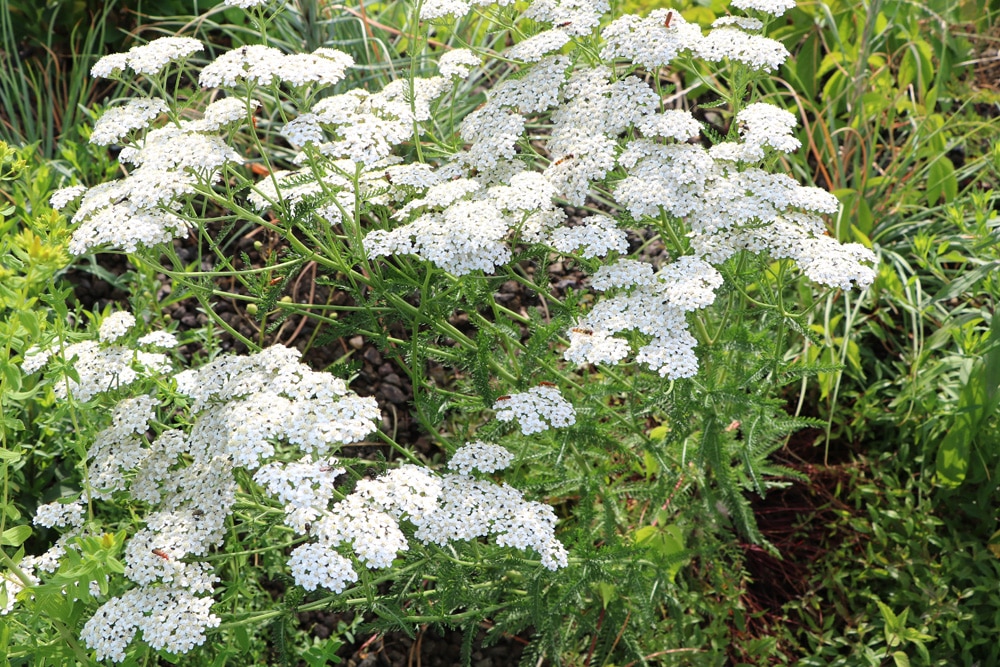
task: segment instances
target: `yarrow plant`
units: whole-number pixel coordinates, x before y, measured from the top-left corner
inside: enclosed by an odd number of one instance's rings
[[[472,630],[478,620],[502,618],[498,633],[535,628],[539,657],[569,636],[628,626],[633,613],[652,624],[656,596],[671,595],[684,539],[660,542],[662,558],[651,559],[632,524],[669,522],[678,536],[694,529],[683,513],[723,515],[751,541],[761,541],[743,491],[763,489],[785,471],[766,460],[784,435],[810,422],[786,417],[771,391],[816,371],[788,353],[793,333],[809,333],[808,317],[785,303],[796,270],[825,290],[863,289],[874,281],[876,257],[870,248],[830,237],[826,223],[841,210],[835,195],[782,174],[782,161],[799,149],[795,116],[761,97],[755,83],[780,68],[790,53],[764,32],[792,5],[786,0],[733,3],[750,14],[719,18],[707,31],[672,9],[612,18],[608,3],[536,0],[521,9],[508,2],[433,0],[414,7],[411,77],[356,87],[354,57],[329,47],[289,54],[268,43],[239,45],[201,66],[202,44],[188,37],[166,37],[99,60],[92,74],[128,83],[137,96],[97,119],[90,141],[121,146],[127,177],[88,188],[71,186],[52,194],[51,203],[73,216],[72,253],[119,250],[187,285],[211,313],[202,275],[190,279],[173,243],[196,233],[214,253],[222,274],[241,282],[250,313],[263,323],[310,316],[334,337],[367,336],[408,376],[416,421],[451,454],[443,473],[378,427],[390,423],[373,398],[355,395],[344,381],[303,365],[299,351],[276,345],[175,373],[163,351],[175,342],[162,331],[126,343],[135,320],[125,312],[105,317],[96,340],[26,350],[22,370],[36,373],[55,357],[75,370],[52,386],[55,397],[83,402],[116,398],[110,422],[90,444],[78,511],[73,497],[42,510],[37,522],[69,529],[43,560],[22,559],[26,577],[68,566],[94,534],[100,503],[138,504],[142,527],[124,542],[123,576],[103,580],[81,635],[99,659],[126,660],[138,632],[152,649],[184,654],[203,644],[225,615],[212,596],[226,586],[215,556],[238,558],[240,530],[259,540],[258,522],[283,535],[283,551],[261,548],[301,592],[327,591],[331,605],[357,590],[375,600],[377,587],[399,573],[391,625],[435,619]],[[510,47],[430,50],[419,26],[460,19],[475,11],[517,35]],[[708,125],[661,87],[662,67],[695,76],[713,91],[722,125]],[[280,239],[281,252],[232,259],[215,233],[218,222],[255,225]],[[321,307],[279,297],[288,278],[307,267],[349,296]],[[375,433],[402,464],[361,476],[359,461],[334,453]],[[630,594],[601,592],[608,628],[557,620],[567,606],[587,607],[611,580]],[[261,30],[288,8],[283,3],[234,0]],[[197,81],[203,93],[176,100],[167,80]],[[523,492],[489,478],[504,472],[527,482]],[[705,502],[675,510],[678,489]],[[639,506],[662,507],[658,514],[621,518]],[[462,105],[489,80],[478,107]],[[637,660],[643,651],[626,641],[621,649]],[[177,610],[169,622],[153,609]],[[594,480],[622,484],[610,492]]]
[[[245,472],[283,508],[285,526],[304,541],[290,553],[287,565],[295,582],[308,592],[321,587],[338,594],[359,580],[356,568],[389,569],[412,540],[441,547],[492,536],[497,545],[534,551],[548,570],[567,566],[567,552],[555,535],[556,518],[550,506],[527,500],[514,488],[475,478],[474,471],[497,472],[512,462],[513,455],[502,447],[476,442],[458,449],[449,465],[458,472],[442,475],[424,466],[405,464],[376,478],[359,480],[348,494],[336,480],[347,472],[331,453],[372,433],[380,413],[374,399],[355,396],[342,380],[301,365],[298,352],[276,344],[254,355],[223,357],[197,368],[173,373],[167,363],[141,364],[137,350],[113,342],[127,336],[136,319],[128,312],[113,313],[101,323],[96,347],[100,354],[114,347],[114,360],[101,375],[86,372],[92,361],[80,354],[82,342],[61,351],[81,378],[68,392],[83,401],[123,389],[120,376],[133,373],[128,386],[137,383],[140,374],[177,389],[163,395],[138,393],[115,404],[109,426],[99,432],[87,452],[86,486],[75,496],[37,508],[35,524],[67,530],[47,553],[22,559],[19,568],[32,582],[69,564],[92,525],[101,525],[98,516],[85,517],[84,502],[125,500],[144,504],[144,525],[124,545],[124,578],[130,588],[112,597],[101,587],[93,596],[103,602],[83,626],[81,638],[100,660],[124,661],[138,630],[147,646],[180,655],[205,642],[206,631],[220,624],[211,595],[219,581],[207,557],[225,544],[240,495],[239,476]],[[9,609],[23,584],[11,575],[5,575]],[[277,447],[293,447],[304,455],[290,463],[277,456]],[[400,525],[404,521],[411,527],[407,536]]]

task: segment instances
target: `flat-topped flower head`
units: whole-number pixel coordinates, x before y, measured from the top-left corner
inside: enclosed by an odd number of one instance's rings
[[[628,249],[627,233],[618,227],[616,221],[604,215],[596,215],[583,219],[580,225],[569,228],[565,227],[557,228],[552,232],[551,243],[557,250],[566,253],[578,252],[585,258],[591,259],[605,256],[612,251],[624,254]]]
[[[199,77],[199,83],[204,88],[227,87],[231,88],[243,83],[267,86],[274,81],[277,73],[281,68],[284,54],[277,49],[261,45],[251,45],[233,49],[225,53],[203,68]]]
[[[57,210],[62,210],[74,201],[78,199],[87,191],[87,187],[82,185],[76,185],[62,188],[54,192],[50,198],[50,206]]]
[[[214,601],[211,597],[197,597],[183,588],[169,587],[138,587],[104,603],[84,625],[81,638],[87,646],[95,651],[98,660],[110,659],[115,662],[123,662],[126,657],[125,650],[134,638],[137,630],[141,630],[145,642],[155,650],[164,649],[173,653],[185,653],[205,642],[205,630],[220,626],[221,619],[210,611]]]
[[[408,224],[390,231],[377,230],[368,234],[364,241],[369,258],[394,254],[415,254],[458,276],[479,270],[490,273],[510,259],[511,251],[504,241],[511,225],[493,203],[486,201],[459,200],[440,213],[427,213]]]
[[[780,152],[789,153],[800,148],[801,142],[791,135],[797,123],[797,118],[793,114],[777,106],[765,103],[755,103],[746,107],[737,114],[736,120],[740,127],[740,133],[744,143],[760,146],[768,146]]]
[[[144,45],[133,47],[126,53],[112,54],[102,58],[92,67],[91,76],[106,78],[117,75],[129,67],[135,74],[156,75],[170,62],[181,60],[204,49],[203,43],[195,39],[184,37],[161,37]]]
[[[99,340],[106,343],[113,342],[127,334],[136,323],[135,317],[130,313],[126,311],[120,311],[110,315],[103,320],[99,328]]]
[[[552,428],[568,427],[574,424],[576,413],[572,405],[564,399],[558,389],[547,384],[534,387],[525,392],[517,393],[497,400],[493,407],[496,411],[496,418],[501,421],[517,420],[522,434],[528,435]]]
[[[608,62],[620,57],[653,70],[668,66],[678,56],[692,52],[698,48],[703,37],[699,25],[688,23],[676,10],[656,9],[644,18],[633,15],[626,15],[614,21],[601,32],[605,43],[600,56]]]
[[[459,18],[464,17],[470,10],[470,4],[465,0],[426,0],[420,4],[420,20],[430,20],[439,19],[448,16]]]
[[[449,77],[457,77],[463,79],[468,77],[472,69],[481,66],[481,58],[469,49],[454,49],[440,56],[438,63],[439,71],[442,76]]]
[[[246,122],[255,109],[261,105],[258,100],[247,101],[236,97],[228,97],[214,101],[205,108],[200,125],[205,131],[213,131],[238,122]]]
[[[680,141],[685,141],[699,136],[701,125],[688,110],[669,109],[662,112],[642,116],[635,125],[645,137],[657,137],[670,138]]]
[[[108,109],[96,123],[90,138],[90,142],[97,145],[109,145],[118,142],[131,131],[147,127],[158,116],[168,111],[168,107],[164,99],[154,98],[139,98],[130,100],[126,105]]]
[[[354,65],[353,57],[341,51],[330,48],[320,48],[309,54],[292,54],[284,56],[276,70],[277,76],[284,82],[293,86],[304,86],[312,84],[324,86],[333,85],[341,81],[344,77],[348,68]]]
[[[509,59],[527,62],[537,62],[549,54],[559,50],[570,41],[570,36],[561,29],[552,29],[540,33],[522,41],[507,50],[506,55]]]
[[[414,535],[419,540],[444,546],[453,541],[465,541],[492,535],[496,536],[497,544],[525,550],[530,548],[540,554],[542,565],[552,571],[567,565],[567,551],[555,536],[556,515],[550,506],[541,503],[526,501],[521,493],[508,485],[498,485],[464,475],[450,474],[443,476],[437,511],[423,519]]]
[[[566,33],[573,36],[582,36],[589,35],[600,23],[600,18],[610,11],[610,3],[606,0],[534,0],[522,15],[537,22],[548,23],[557,26]]]
[[[514,456],[510,451],[503,447],[498,445],[475,441],[466,444],[458,449],[448,462],[448,468],[455,471],[461,475],[470,475],[473,470],[486,473],[490,473],[507,468],[513,460]]]
[[[734,7],[745,10],[751,9],[778,17],[796,6],[796,0],[733,0],[731,4]]]
[[[79,500],[78,500],[70,503],[53,502],[41,505],[37,508],[33,521],[35,525],[51,528],[56,527],[82,527],[85,517],[85,509]]]
[[[699,57],[710,62],[720,62],[725,59],[739,61],[754,69],[770,72],[777,69],[790,55],[783,44],[775,40],[758,35],[752,35],[733,27],[726,26],[713,29],[701,39],[694,50]]]
[[[302,545],[293,550],[288,561],[290,571],[297,585],[309,591],[322,587],[335,593],[341,593],[348,584],[358,581],[358,576],[350,560],[341,555],[331,547],[317,543],[311,542]]]

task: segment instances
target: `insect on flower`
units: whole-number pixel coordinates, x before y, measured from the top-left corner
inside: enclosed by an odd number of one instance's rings
[[[274,286],[280,283],[284,278],[283,276],[279,276],[274,278],[269,281],[269,286]]]
[[[567,154],[553,163],[553,166],[557,166],[575,157],[573,154]]]
[[[169,555],[162,549],[155,548],[151,550],[153,554],[164,560],[170,560]]]
[[[664,22],[664,28],[669,28],[672,19],[673,13],[672,11],[668,11]]]
[[[540,381],[538,386],[551,387],[556,387],[558,386],[554,383],[546,381]]]
[[[497,402],[502,401],[510,400],[512,396],[508,395],[502,395],[504,396],[499,396],[496,400]]]
[[[571,328],[572,333],[573,332],[585,335],[593,335],[593,330],[588,328],[575,327]]]

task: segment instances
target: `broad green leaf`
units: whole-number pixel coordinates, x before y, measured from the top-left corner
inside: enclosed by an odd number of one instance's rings
[[[928,204],[932,206],[937,204],[939,199],[943,197],[945,203],[954,201],[957,196],[958,185],[954,167],[950,160],[944,156],[940,156],[929,165],[926,190]]]
[[[3,460],[12,463],[20,459],[22,455],[20,452],[6,449],[0,449],[0,460]]]
[[[13,527],[4,531],[0,536],[0,545],[17,547],[24,543],[32,533],[31,527],[26,525],[22,525]]]
[[[35,313],[29,310],[20,310],[18,313],[18,317],[22,325],[30,334],[34,338],[38,338],[40,335],[40,329],[37,316]]]
[[[908,656],[904,652],[900,651],[895,651],[892,655],[896,667],[910,667],[910,662]]]
[[[946,487],[956,487],[963,482],[968,471],[972,442],[976,435],[985,410],[986,393],[985,389],[984,366],[981,359],[975,363],[967,381],[961,388],[953,423],[941,443],[937,452],[935,482]]]
[[[617,597],[617,587],[611,584],[604,582],[597,582],[596,587],[601,598],[602,602],[603,608],[607,610],[609,603]]]

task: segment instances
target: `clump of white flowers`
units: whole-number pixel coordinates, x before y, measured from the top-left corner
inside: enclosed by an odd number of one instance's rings
[[[4,616],[10,614],[13,610],[18,597],[27,587],[24,581],[12,571],[6,571],[0,577],[0,591],[3,595],[4,603],[0,608],[0,616]],[[34,576],[22,561],[20,569],[27,580],[27,586],[34,586],[40,583],[37,577]],[[30,593],[22,593],[27,595]]]
[[[697,373],[697,359],[693,351],[697,341],[688,330],[684,313],[711,305],[723,280],[721,274],[707,262],[692,256],[685,256],[654,273],[651,265],[633,260],[623,260],[599,269],[592,282],[593,288],[601,290],[619,289],[619,293],[601,301],[569,331],[570,346],[565,353],[566,358],[577,363],[614,363],[626,358],[630,349],[627,342],[614,334],[633,329],[651,337],[651,341],[639,348],[636,359],[670,379],[691,377]]]
[[[514,456],[502,447],[476,442],[459,449],[449,466],[458,473],[441,475],[429,469],[406,464],[375,479],[359,481],[348,496],[337,491],[334,481],[346,471],[329,452],[337,447],[359,441],[373,431],[380,412],[374,399],[358,397],[342,380],[299,363],[299,352],[276,344],[254,355],[221,357],[198,368],[174,373],[166,357],[138,352],[121,343],[136,323],[131,313],[118,312],[105,318],[98,329],[101,342],[87,341],[66,347],[62,354],[74,353],[79,380],[72,393],[86,398],[152,374],[173,385],[187,408],[180,414],[157,396],[141,394],[120,400],[111,412],[110,424],[99,432],[87,451],[88,471],[83,500],[130,499],[148,504],[144,527],[125,542],[124,575],[133,588],[106,600],[85,624],[81,637],[101,660],[123,661],[137,630],[149,646],[181,654],[206,641],[205,631],[220,624],[211,596],[218,578],[205,556],[227,538],[227,524],[237,500],[237,470],[245,470],[283,506],[288,527],[316,539],[293,550],[288,565],[297,582],[309,591],[321,586],[337,593],[358,579],[357,564],[374,569],[389,568],[400,553],[411,548],[399,522],[409,522],[418,541],[444,546],[453,541],[493,536],[498,545],[534,550],[551,570],[566,565],[566,551],[554,535],[556,517],[549,506],[529,501],[512,488],[470,478],[473,471],[494,472],[508,466]],[[34,519],[37,525],[65,529],[64,537],[45,555],[21,561],[27,575],[56,570],[83,526],[85,509],[79,498],[40,505]],[[572,423],[572,407],[545,387],[547,418],[555,426]],[[290,464],[277,457],[277,445],[296,448],[304,455]],[[11,604],[22,583],[11,575],[3,580]],[[169,334],[142,336],[147,342],[169,347]],[[128,364],[140,354],[147,355],[146,366]],[[179,418],[170,428],[171,413]]]
[[[501,421],[517,420],[523,435],[528,435],[552,428],[566,427],[575,424],[576,411],[571,404],[563,398],[557,387],[545,384],[531,388],[527,391],[498,398],[494,405],[497,419]]]
[[[54,355],[71,362],[79,380],[68,377],[58,379],[53,385],[53,391],[57,398],[64,399],[71,395],[77,400],[85,402],[102,393],[130,386],[144,374],[150,372],[157,373],[169,371],[171,365],[168,357],[162,353],[146,351],[115,343],[127,334],[136,322],[132,313],[118,312],[108,316],[100,325],[98,341],[88,340],[63,346],[56,345],[46,349],[32,348],[27,351],[22,366],[22,373],[33,373],[44,368]],[[164,347],[163,337],[174,339],[170,334],[162,333],[154,342],[149,339],[137,343],[144,347]]]
[[[283,501],[287,524],[296,531],[316,538],[293,550],[288,564],[296,582],[308,591],[320,586],[339,593],[359,578],[353,561],[341,552],[348,547],[359,563],[371,569],[389,568],[401,552],[411,549],[400,523],[404,520],[415,528],[414,537],[423,542],[445,546],[454,541],[467,541],[492,535],[499,545],[538,552],[545,567],[555,570],[567,564],[566,550],[554,535],[556,517],[550,506],[524,500],[522,493],[506,485],[499,485],[470,477],[473,470],[492,472],[505,468],[514,457],[508,450],[476,441],[459,449],[447,466],[459,473],[439,475],[427,468],[405,464],[377,478],[359,481],[352,493],[331,504],[333,479],[345,471],[332,460],[314,463],[304,460],[289,464],[271,463],[257,471],[255,479]]]
[[[151,76],[157,75],[168,63],[182,60],[193,54],[203,50],[204,46],[197,40],[185,37],[162,37],[143,45],[133,47],[126,53],[113,54],[102,57],[91,69],[91,76],[105,78],[123,76],[126,69],[130,69],[133,73]]]
[[[474,469],[485,473],[490,473],[507,468],[513,460],[514,456],[511,452],[502,446],[477,441],[468,443],[457,450],[448,462],[448,468],[464,475],[470,475]]]
[[[217,626],[221,619],[210,611],[216,577],[210,564],[200,559],[226,538],[226,519],[232,514],[236,496],[235,471],[239,466],[267,477],[264,460],[274,455],[276,442],[294,446],[312,456],[321,456],[331,448],[358,441],[374,430],[379,413],[375,399],[357,397],[341,380],[301,365],[298,352],[278,345],[251,356],[222,357],[199,368],[176,373],[171,380],[190,408],[178,428],[154,427],[161,399],[143,394],[121,400],[111,413],[111,424],[97,435],[88,452],[88,484],[83,497],[110,500],[126,494],[149,505],[144,528],[129,539],[125,548],[125,577],[137,587],[106,601],[84,627],[83,638],[100,659],[125,660],[125,650],[138,629],[148,645],[181,654],[204,642],[206,629]],[[136,322],[130,313],[115,313],[100,323],[100,342],[87,341],[66,347],[61,354],[77,356],[76,368],[81,380],[70,390],[83,400],[113,387],[122,387],[148,374],[169,375],[172,367],[164,356],[138,352],[118,343]],[[71,534],[83,524],[83,504],[76,502],[42,504],[34,518],[37,525],[68,528]],[[66,553],[63,540],[44,558],[25,562],[46,571]],[[147,342],[163,346],[171,344],[163,334],[143,337]],[[304,486],[281,491],[302,498]],[[332,487],[328,485],[310,497],[328,497]],[[132,359],[146,355],[144,367],[134,366]],[[57,395],[64,383],[55,384]]]
[[[758,14],[720,18],[708,32],[667,8],[610,19],[607,0],[532,0],[520,15],[540,31],[497,54],[517,74],[486,90],[486,102],[459,121],[456,137],[440,137],[440,112],[480,81],[465,81],[479,68],[492,73],[487,55],[460,48],[441,55],[436,76],[393,80],[379,90],[341,88],[355,60],[331,47],[290,54],[262,43],[233,48],[206,64],[194,78],[214,102],[184,110],[152,94],[106,110],[90,136],[95,145],[121,144],[127,175],[113,182],[60,189],[50,200],[55,208],[73,210],[72,254],[109,248],[133,253],[186,235],[201,216],[192,203],[231,208],[226,215],[287,226],[288,238],[346,243],[346,267],[358,266],[371,284],[394,256],[411,255],[449,273],[447,293],[462,294],[461,276],[502,273],[520,252],[571,256],[595,269],[588,286],[600,294],[569,328],[565,359],[578,365],[619,363],[629,358],[672,380],[698,375],[697,341],[688,324],[724,287],[722,264],[744,252],[793,261],[808,278],[832,288],[866,288],[874,279],[875,255],[861,244],[842,244],[827,234],[825,218],[840,211],[836,196],[767,169],[799,146],[795,115],[763,101],[735,109],[727,139],[702,145],[702,125],[689,110],[665,108],[661,93],[635,72],[674,67],[679,59],[726,63],[752,75],[773,72],[789,55],[783,44],[762,35],[766,20],[792,7],[792,0],[734,0],[734,5]],[[182,654],[201,644],[222,619],[211,611],[217,576],[208,556],[229,538],[241,483],[252,479],[283,510],[284,530],[298,537],[287,563],[296,583],[307,590],[345,591],[368,570],[388,569],[417,544],[457,549],[461,541],[484,541],[536,554],[553,571],[568,564],[552,508],[486,476],[507,468],[515,457],[501,446],[477,441],[458,448],[444,473],[409,463],[352,484],[337,449],[365,439],[382,416],[374,399],[355,395],[343,380],[307,368],[296,350],[274,345],[254,355],[220,357],[198,368],[175,372],[164,350],[178,344],[172,335],[157,331],[128,344],[135,317],[118,312],[103,319],[97,340],[27,350],[21,370],[37,373],[56,355],[73,364],[76,377],[52,384],[56,397],[87,401],[112,390],[132,389],[88,447],[86,484],[79,494],[38,508],[35,524],[63,529],[63,537],[46,555],[22,560],[26,576],[57,570],[87,526],[84,508],[96,501],[138,501],[146,508],[143,528],[128,538],[124,550],[124,580],[85,624],[82,638],[100,660],[124,661],[138,630],[151,648]],[[492,406],[499,421],[514,422],[523,436],[576,424],[576,411],[552,382],[498,398]],[[189,37],[167,37],[98,60],[92,75],[142,81],[163,74],[171,62],[182,68],[203,46]],[[236,169],[245,160],[232,143],[240,133],[282,137],[296,156],[255,183]],[[628,226],[672,231],[673,256],[656,263],[618,257],[629,252]],[[419,5],[420,19],[460,18],[490,3],[512,8],[514,0],[426,0]],[[274,0],[225,0],[227,5],[263,11],[284,5]],[[26,582],[7,573],[1,581],[9,604]],[[255,114],[283,120],[257,134]],[[423,164],[404,159],[433,145],[433,157]],[[143,386],[169,387],[182,398],[140,390]],[[587,215],[570,219],[569,207],[586,208]],[[578,58],[583,39],[592,57]]]

